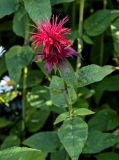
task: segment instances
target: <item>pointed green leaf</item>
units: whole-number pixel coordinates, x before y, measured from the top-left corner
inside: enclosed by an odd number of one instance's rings
[[[20,141],[19,137],[18,137],[15,135],[10,135],[6,137],[1,146],[1,149],[9,148],[15,146],[19,146],[20,145]]]
[[[54,125],[55,125],[63,121],[69,116],[69,112],[65,112],[65,113],[60,114],[56,119],[54,123]]]
[[[93,64],[83,67],[76,73],[78,81],[78,87],[83,87],[92,83],[100,81],[105,77],[110,74],[114,71],[115,71],[115,68],[112,66],[107,65],[102,67],[94,64]]]
[[[86,108],[82,108],[74,110],[74,115],[79,116],[77,115],[82,116],[93,114],[94,114],[94,112]]]
[[[28,146],[32,148],[39,149],[45,152],[55,152],[57,147],[59,146],[59,142],[58,137],[56,133],[57,132],[40,132],[36,134],[35,134],[28,138],[23,142],[23,144]]]
[[[68,153],[72,159],[73,160],[78,160],[78,158],[82,151],[82,147],[83,148],[88,135],[88,127],[86,123],[81,119],[77,117],[73,118],[69,118],[65,120],[63,124],[58,131],[58,135],[60,139],[61,142]]]
[[[88,122],[89,128],[93,130],[106,131],[111,130],[119,126],[119,118],[116,111],[112,109],[106,108],[104,109],[103,109],[98,112],[93,116],[91,118]]]
[[[102,33],[109,27],[111,23],[115,18],[119,16],[119,11],[117,10],[112,10],[102,9],[104,10],[100,10],[96,12],[87,18],[84,23],[84,28],[88,35],[92,36],[96,36]]]
[[[93,130],[92,129],[89,133],[87,141],[83,150],[83,153],[91,153],[89,154],[94,153],[98,153],[104,150],[105,149],[110,147],[114,145],[119,142],[119,136],[114,135],[110,133],[103,133],[99,131]]]

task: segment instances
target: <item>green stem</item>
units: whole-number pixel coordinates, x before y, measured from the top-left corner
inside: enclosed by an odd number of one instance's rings
[[[72,28],[76,27],[75,26],[76,15],[75,8],[75,2],[74,0],[72,7]]]
[[[64,86],[67,86],[65,87],[65,91],[66,91],[64,95],[66,100],[67,105],[69,109],[69,114],[71,118],[73,114],[73,110],[72,101],[70,95],[68,91],[68,85],[64,80]],[[61,69],[58,69],[60,76],[61,78],[62,76],[60,70]]]
[[[105,10],[107,5],[107,0],[103,0],[103,6]]]
[[[78,24],[79,28],[79,37],[81,37],[83,32],[83,20],[84,12],[84,8],[85,0],[81,0],[80,3],[79,16],[79,26]]]
[[[100,60],[99,64],[102,65],[103,63],[103,59],[104,47],[104,35],[102,35],[101,38],[100,51]]]
[[[100,51],[100,59],[99,64],[102,65],[103,64],[103,60],[104,46],[104,33],[101,37]],[[103,0],[103,8],[106,9],[107,4],[107,0]]]
[[[81,0],[80,2],[79,15],[79,22],[78,29],[79,33],[78,44],[78,52],[80,52],[81,54],[82,48],[82,44],[81,46],[82,38],[81,40],[83,33],[83,22],[84,10],[85,0]],[[79,58],[77,58],[77,71],[79,68],[81,63]],[[80,43],[80,41],[81,41],[81,42]]]
[[[73,111],[73,108],[71,98],[69,94],[70,93],[66,93],[68,94],[68,98],[67,99],[68,101],[69,113],[72,118]]]
[[[26,86],[27,88],[26,82],[28,71],[27,67],[24,67],[23,72],[23,89],[22,102],[22,121],[23,119],[22,124],[22,130],[24,136],[25,122],[25,113],[26,99]]]
[[[23,138],[22,136],[23,140],[25,136],[25,131],[24,133],[25,127],[25,115],[26,101],[26,91],[27,85],[26,81],[27,81],[28,68],[26,67],[24,67],[23,72],[23,88],[22,103],[22,130],[23,136],[22,134]],[[26,20],[25,31],[24,46],[29,44],[29,18],[27,14],[26,15]]]

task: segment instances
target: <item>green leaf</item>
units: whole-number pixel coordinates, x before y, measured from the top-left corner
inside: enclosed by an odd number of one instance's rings
[[[81,98],[80,97],[74,105],[75,108],[89,108],[89,104],[86,99]]]
[[[97,153],[98,153],[104,150],[105,149],[110,147],[114,145],[118,142],[119,142],[119,136],[114,135],[110,133],[103,133],[99,131],[93,130],[92,129],[89,133],[87,141],[83,150],[83,153],[91,153],[89,154],[94,153],[92,154]]]
[[[96,159],[99,160],[113,160],[111,159],[115,160],[119,160],[119,154],[112,152],[105,152],[107,153],[102,153],[96,156]]]
[[[88,35],[92,36],[96,36],[102,33],[109,27],[111,23],[115,18],[119,16],[119,11],[117,10],[111,10],[103,9],[105,10],[100,10],[96,12],[87,18],[84,23],[84,28],[86,31]]]
[[[1,149],[9,148],[15,146],[19,146],[20,144],[20,139],[15,135],[10,135],[6,137],[1,146]]]
[[[61,3],[67,3],[75,1],[73,0],[50,0],[52,5],[60,4]]]
[[[112,36],[114,45],[115,52],[118,54],[118,58],[119,56],[119,18],[115,20],[111,25]]]
[[[16,34],[16,35],[24,37],[25,36],[25,32],[26,18],[26,10],[25,12],[24,8],[20,8],[15,14],[13,20],[13,30]]]
[[[34,87],[40,84],[42,80],[43,76],[43,74],[38,70],[30,70],[30,72],[28,72],[26,80],[26,86],[27,88]],[[23,86],[23,78],[21,78],[20,84],[20,88],[24,87]]]
[[[119,80],[119,75],[112,75],[114,76],[107,77],[101,82],[98,84],[97,85],[97,89],[101,88],[100,89],[100,90],[107,91],[118,91],[119,89],[119,82],[118,84]]]
[[[21,76],[22,69],[30,63],[32,59],[33,55],[32,49],[28,46],[26,46],[22,47],[17,45],[18,46],[14,46],[11,48],[9,50],[6,54],[5,56],[6,60],[6,62],[9,74],[12,81],[14,85],[18,84]]]
[[[100,81],[105,77],[110,74],[114,71],[115,71],[115,68],[112,66],[107,65],[102,67],[94,64],[93,64],[83,67],[76,73],[78,81],[78,87],[83,87],[92,83]]]
[[[96,91],[94,96],[95,96],[96,103],[100,103],[99,102],[104,91],[112,91],[110,92],[114,91],[112,92],[117,91],[119,90],[119,75],[115,75],[113,76],[107,77],[102,81],[93,86],[95,90]]]
[[[59,106],[66,106],[67,104],[67,95],[65,89],[64,82],[62,78],[55,76],[53,76],[50,84],[50,91],[51,99],[54,105]]]
[[[18,0],[0,0],[0,19],[7,15],[9,15],[17,10],[18,6]]]
[[[42,128],[46,121],[49,115],[49,111],[47,110],[37,110],[33,108],[29,110],[28,110],[26,114],[27,115],[26,120],[26,126],[30,132],[35,132]]]
[[[59,142],[58,137],[56,133],[57,132],[40,132],[36,134],[35,134],[28,138],[23,142],[23,144],[28,146],[32,148],[39,149],[46,152],[55,152],[57,147],[59,146]]]
[[[81,108],[79,109],[75,109],[73,115],[76,116],[83,116],[87,115],[94,114],[94,112],[86,108]],[[56,119],[54,123],[54,125],[55,125],[63,121],[67,118],[69,118],[69,112],[65,112],[65,113],[60,114]]]
[[[78,29],[73,29],[69,32],[71,33],[65,36],[73,43],[75,40],[75,38],[76,40],[79,36],[78,32],[79,33]]]
[[[88,44],[94,44],[94,43],[90,37],[86,35],[83,35],[83,40]]]
[[[3,73],[4,74],[7,70],[5,60],[5,58],[3,57],[1,58],[0,56],[0,75],[1,77]]]
[[[50,99],[49,92],[48,94],[48,89],[46,87],[40,86],[34,86],[36,87],[32,88],[31,92],[28,92],[27,97],[28,102],[29,102],[32,107],[39,108],[43,106],[47,105],[47,103]]]
[[[2,150],[1,152],[0,150],[0,160],[33,160],[33,159],[37,160],[41,159],[39,160],[45,160],[47,154],[42,152],[39,150],[29,148],[21,147],[13,147],[11,148]]]
[[[78,160],[78,158],[82,151],[82,149],[87,138],[88,134],[88,127],[86,123],[81,119],[77,117],[73,118],[70,118],[65,120],[63,124],[58,131],[58,135],[60,139],[61,142],[68,153],[72,159],[73,160]]]
[[[12,123],[12,122],[4,118],[0,118],[0,129],[6,127],[10,126]]]
[[[66,160],[66,152],[63,148],[62,150],[60,150],[54,153],[51,153],[51,159],[49,160]]]
[[[65,113],[60,114],[56,119],[54,123],[54,125],[55,125],[63,121],[67,118],[69,117],[69,112],[65,112]]]
[[[83,116],[87,115],[94,114],[94,112],[86,108],[80,108],[75,110],[74,111],[74,115],[77,116]]]
[[[45,65],[45,61],[44,63],[40,58],[36,63],[37,65],[44,74],[48,77],[48,73],[44,66]]]
[[[67,85],[71,86],[69,85],[74,86],[74,88],[77,88],[77,81],[74,70],[73,69],[70,63],[66,60],[60,65],[59,64],[59,68],[61,75],[61,76],[65,81],[67,84]]]
[[[119,118],[115,110],[109,109],[108,108],[106,109],[101,110],[98,112],[89,120],[88,124],[90,129],[94,130],[105,131],[111,130],[119,126]]]
[[[34,0],[36,1],[30,0],[24,0],[24,2],[26,10],[31,18],[36,24],[38,20],[42,21],[47,18],[50,18],[51,14],[51,7],[50,0]]]

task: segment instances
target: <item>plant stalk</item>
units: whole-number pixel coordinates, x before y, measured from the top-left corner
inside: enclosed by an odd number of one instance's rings
[[[29,68],[25,67],[23,69],[23,88],[22,103],[22,135],[23,133],[22,137],[24,140],[25,135],[25,131],[24,133],[25,129],[25,115],[26,101],[26,92],[27,84],[26,80],[27,82],[28,69]],[[25,31],[24,46],[29,44],[29,18],[27,14],[26,15],[26,20]]]
[[[81,45],[82,40],[83,30],[83,22],[84,12],[85,0],[81,0],[80,2],[79,13],[79,23],[78,28],[79,38],[77,39],[78,41],[78,52],[80,52],[81,54],[82,48],[82,43]],[[77,58],[77,71],[79,69],[81,64],[80,59],[81,58]]]
[[[101,38],[100,51],[100,59],[99,64],[102,65],[103,64],[103,60],[104,46],[104,34],[102,34]],[[106,9],[107,4],[107,0],[103,0],[103,8]]]

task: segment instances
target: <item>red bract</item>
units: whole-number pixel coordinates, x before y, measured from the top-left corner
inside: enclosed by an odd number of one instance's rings
[[[58,16],[55,17],[55,19],[53,15],[52,19],[52,23],[48,20],[44,20],[43,23],[40,23],[38,20],[38,26],[32,25],[32,26],[36,28],[37,32],[32,32],[31,40],[32,39],[35,41],[31,44],[34,45],[34,50],[35,50],[42,44],[43,47],[41,52],[39,52],[37,56],[33,59],[36,61],[40,58],[42,58],[42,60],[46,62],[45,66],[49,73],[50,73],[54,65],[58,67],[59,63],[61,66],[62,61],[66,58],[70,56],[74,55],[78,56],[79,55],[74,49],[69,46],[71,46],[71,42],[67,39],[66,39],[65,35],[69,33],[70,29],[62,26],[68,21],[68,17],[66,17],[63,19],[58,23]]]

